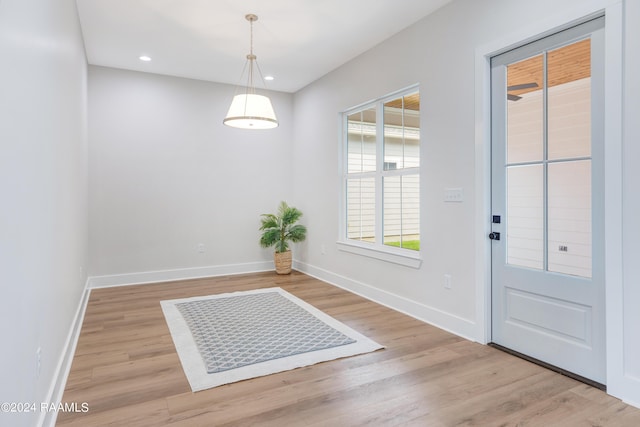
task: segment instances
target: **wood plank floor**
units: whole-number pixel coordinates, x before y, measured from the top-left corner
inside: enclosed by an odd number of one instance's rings
[[[263,273],[147,285],[100,289],[92,291],[63,401],[89,404],[87,413],[59,413],[57,426],[357,426],[361,425],[386,426],[640,426],[640,410],[627,405],[601,391],[489,347],[473,343],[298,272],[288,276]],[[184,374],[159,304],[161,300],[271,287],[279,286],[385,346],[383,350],[192,393]]]

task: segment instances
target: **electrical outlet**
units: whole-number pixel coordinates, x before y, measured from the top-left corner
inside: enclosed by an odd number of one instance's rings
[[[41,347],[38,347],[36,353],[36,378],[39,378],[41,370],[41,358],[42,354]]]
[[[451,289],[452,285],[452,276],[449,274],[445,274],[444,277],[443,281],[443,285],[445,289]]]
[[[197,246],[198,253],[205,253],[205,245],[201,243]]]

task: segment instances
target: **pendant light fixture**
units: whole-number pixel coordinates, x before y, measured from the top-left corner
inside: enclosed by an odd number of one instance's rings
[[[257,21],[258,17],[254,14],[249,14],[244,17],[250,22],[251,33],[250,46],[250,52],[246,57],[245,67],[241,76],[241,81],[245,71],[248,67],[247,85],[244,89],[245,93],[238,94],[238,88],[223,123],[228,126],[245,129],[268,129],[278,127],[278,122],[270,100],[268,97],[256,93],[253,81],[254,75],[254,63],[259,76],[262,81],[264,87],[264,79],[258,64],[256,55],[253,54],[253,22]]]

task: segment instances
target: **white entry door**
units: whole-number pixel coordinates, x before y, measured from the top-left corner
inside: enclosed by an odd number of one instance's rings
[[[492,342],[601,384],[605,384],[605,330],[603,214],[603,34],[604,18],[599,18],[492,58],[492,231]]]

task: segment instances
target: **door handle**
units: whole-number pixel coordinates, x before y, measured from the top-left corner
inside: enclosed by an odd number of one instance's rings
[[[491,232],[488,237],[492,240],[500,240],[500,232]]]

